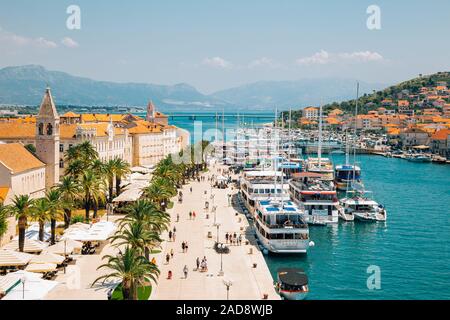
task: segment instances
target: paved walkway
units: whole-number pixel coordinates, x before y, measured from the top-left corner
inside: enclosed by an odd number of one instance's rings
[[[246,245],[246,231],[248,227],[247,221],[243,215],[236,215],[236,211],[228,204],[228,195],[238,190],[212,188],[206,178],[204,182],[193,182],[183,187],[183,204],[176,203],[170,211],[172,222],[171,228],[176,227],[176,242],[164,242],[162,252],[156,256],[157,262],[160,267],[161,273],[158,284],[154,289],[151,299],[165,299],[169,300],[178,299],[209,300],[227,299],[227,291],[223,280],[231,280],[232,284],[229,293],[229,299],[246,299],[255,300],[262,299],[265,294],[271,299],[280,299],[273,288],[273,280],[262,254],[256,246],[250,244]],[[220,254],[216,253],[213,247],[217,237],[217,228],[214,224],[214,218],[219,225],[219,242],[225,242],[225,232],[241,234],[243,238],[242,245],[230,246],[231,253],[222,255],[224,276],[220,276],[221,262]],[[196,260],[197,256],[201,260],[206,256],[208,264],[208,272],[201,272],[196,270]],[[209,219],[204,208],[206,199],[212,208],[211,191],[214,196],[214,204],[217,208],[216,219],[213,213],[209,212]],[[170,252],[173,248],[174,256],[167,265],[165,255]],[[186,240],[189,248],[187,253],[182,252],[181,243]],[[203,176],[217,175],[217,166]],[[189,219],[189,211],[196,211],[196,219]],[[185,280],[183,269],[186,264],[188,268],[188,276]],[[173,274],[171,281],[167,277],[169,269]],[[179,223],[175,220],[178,212],[180,218]],[[163,237],[168,239],[167,232]],[[208,237],[209,231],[213,237]],[[252,268],[255,262],[257,268]],[[189,190],[192,185],[193,193]],[[249,253],[252,247],[253,253]],[[207,195],[203,194],[206,189]]]

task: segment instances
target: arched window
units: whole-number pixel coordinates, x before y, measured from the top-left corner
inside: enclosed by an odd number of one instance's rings
[[[44,124],[43,123],[39,123],[38,127],[38,131],[39,135],[43,135]]]
[[[47,135],[52,135],[53,133],[53,128],[52,124],[48,123],[47,126]]]

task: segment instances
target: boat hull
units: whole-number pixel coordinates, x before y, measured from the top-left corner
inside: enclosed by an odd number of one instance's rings
[[[304,300],[306,297],[308,293],[307,291],[295,291],[279,290],[279,292],[280,296],[281,296],[287,300]]]
[[[260,232],[255,228],[255,232],[259,241],[263,247],[267,250],[272,253],[281,254],[306,254],[308,250],[310,245],[309,243],[309,239],[307,240],[298,239],[294,240],[270,240],[262,236]]]

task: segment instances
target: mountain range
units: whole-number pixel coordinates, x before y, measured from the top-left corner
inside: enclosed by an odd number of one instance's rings
[[[57,104],[64,105],[93,106],[145,106],[151,99],[161,111],[181,111],[185,110],[210,111],[220,111],[224,109],[229,112],[239,110],[255,111],[277,106],[280,110],[291,107],[296,108],[328,102],[338,102],[354,98],[356,81],[351,79],[326,78],[322,79],[303,79],[295,81],[262,81],[221,91],[208,95],[203,94],[191,85],[184,83],[173,85],[163,85],[140,83],[120,83],[94,80],[87,78],[74,76],[64,72],[48,70],[42,66],[36,65],[6,67],[0,70],[0,104],[23,105],[38,105],[41,100],[45,87],[50,85]],[[368,93],[385,87],[385,85],[361,82],[360,85],[362,93]]]

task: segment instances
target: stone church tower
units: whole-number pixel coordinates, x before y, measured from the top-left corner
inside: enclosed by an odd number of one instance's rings
[[[153,122],[155,122],[155,117],[156,109],[152,101],[151,101],[148,103],[146,117],[146,121]]]
[[[40,107],[36,122],[36,154],[39,159],[46,164],[46,188],[48,189],[59,183],[59,156],[60,134],[60,119],[58,114],[49,88],[47,88]]]

